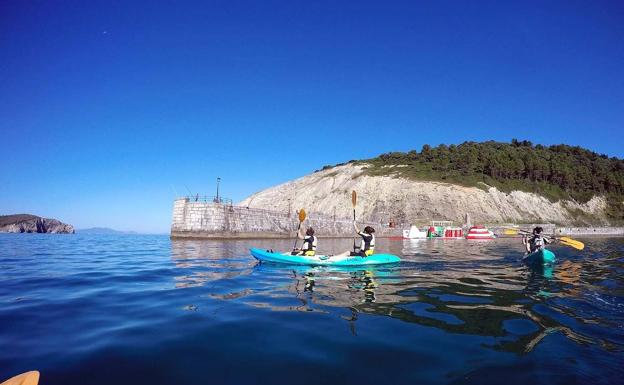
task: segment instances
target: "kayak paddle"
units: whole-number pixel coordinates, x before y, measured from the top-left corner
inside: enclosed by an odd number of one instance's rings
[[[40,373],[37,371],[30,371],[13,377],[2,383],[0,385],[37,385],[39,381]]]
[[[556,237],[552,236],[544,235],[546,237],[558,240],[561,244],[574,248],[578,250],[583,250],[585,246],[583,242],[567,237]],[[505,233],[508,230],[512,230],[521,233],[532,235],[532,232],[526,231],[527,230],[513,229],[505,229]]]
[[[581,242],[568,237],[560,237],[562,238],[557,238],[561,244],[568,246],[569,246],[578,250],[583,250],[585,245]]]
[[[298,234],[301,227],[302,222],[304,221],[306,217],[306,213],[304,209],[302,208],[303,209],[299,210],[298,215],[299,223],[297,228],[297,232],[295,236],[295,240],[293,248],[294,251],[296,249],[297,237]]]
[[[353,218],[355,224],[356,218],[356,208],[357,198],[357,194],[355,190],[353,190],[352,193],[351,197],[353,209]],[[356,245],[356,241],[354,236],[353,241],[353,250],[355,253]]]

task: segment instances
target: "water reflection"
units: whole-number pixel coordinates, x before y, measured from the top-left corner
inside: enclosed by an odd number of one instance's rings
[[[357,336],[357,324],[361,314],[388,317],[424,327],[431,327],[447,333],[488,337],[486,346],[492,349],[523,354],[532,351],[548,336],[557,333],[580,345],[595,344],[604,348],[622,350],[622,343],[606,339],[593,325],[622,324],[622,280],[616,273],[622,269],[621,249],[609,256],[609,251],[601,248],[600,242],[588,242],[587,254],[581,255],[562,248],[556,249],[560,261],[552,268],[530,269],[520,263],[522,248],[516,240],[499,239],[481,242],[430,240],[398,242],[380,240],[378,249],[401,255],[404,261],[398,266],[369,268],[344,268],[289,266],[258,263],[248,255],[247,241],[172,241],[172,259],[177,269],[175,285],[181,288],[211,284],[209,292],[210,297],[226,301],[240,301],[248,306],[279,311],[317,312],[334,315],[348,323],[350,333]],[[348,247],[351,240],[331,240],[324,245],[331,252],[338,252]],[[261,241],[261,247],[288,248],[285,241]],[[606,293],[616,298],[606,298],[600,308],[595,306],[596,297]]]
[[[242,275],[249,275],[253,270],[254,262],[245,257],[241,258],[240,244],[228,241],[182,240],[173,240],[171,244],[171,258],[176,268],[175,287],[180,288],[202,286],[212,281],[223,279],[232,279]]]

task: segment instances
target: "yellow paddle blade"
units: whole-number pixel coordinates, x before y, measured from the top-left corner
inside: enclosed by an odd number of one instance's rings
[[[298,215],[300,223],[304,221],[306,217],[306,213],[304,209],[303,208],[299,211]]]
[[[355,190],[353,190],[352,193],[352,204],[354,208],[355,208],[357,200],[357,194]]]
[[[572,247],[579,250],[583,250],[585,246],[584,243],[581,242],[577,240],[572,239],[568,237],[560,237],[562,238],[558,238],[560,243],[564,244],[564,245]]]
[[[506,234],[513,235],[517,234],[522,233],[530,234],[532,232],[521,229],[513,227],[505,227],[504,229],[504,233]]]
[[[0,384],[1,385],[37,385],[39,381],[39,377],[40,375],[38,371],[30,371],[25,373],[24,373],[11,378],[4,382]]]

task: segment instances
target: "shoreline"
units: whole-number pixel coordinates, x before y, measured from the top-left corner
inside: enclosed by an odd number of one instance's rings
[[[261,232],[249,232],[239,233],[217,232],[213,233],[197,231],[189,232],[172,231],[169,235],[170,240],[235,240],[258,239],[291,239],[295,236],[292,234],[284,234]],[[584,228],[557,228],[552,232],[547,234],[554,236],[572,236],[582,238],[624,238],[624,227],[586,227]],[[349,239],[353,236],[343,235],[321,235],[317,235],[319,239]],[[455,241],[468,240],[464,238],[459,239],[423,238],[411,239],[414,240],[427,240],[431,239],[436,240]],[[498,238],[520,238],[522,235],[503,235],[502,231],[496,232]],[[376,236],[377,239],[384,239],[397,238],[396,235],[385,234]],[[407,237],[402,239],[409,241]],[[496,230],[496,227],[491,228]]]
[[[192,200],[188,196],[174,200],[170,239],[291,239],[299,224],[296,213],[290,211],[266,210],[233,205],[227,200]],[[490,223],[486,226],[498,236],[503,236],[506,229],[515,229],[529,231],[535,226],[543,226],[545,234],[556,236],[601,237],[624,237],[624,227],[606,226],[587,227],[569,226],[560,226],[550,223],[515,224],[511,223]],[[352,218],[341,218],[326,214],[313,212],[308,214],[304,225],[314,227],[319,238],[348,238],[353,236]],[[361,218],[358,222],[361,226],[370,225],[376,229],[376,238],[402,237],[404,229],[410,228],[410,223],[394,223],[389,220],[370,220],[373,218]],[[469,225],[465,224],[456,227],[462,227],[467,232]]]

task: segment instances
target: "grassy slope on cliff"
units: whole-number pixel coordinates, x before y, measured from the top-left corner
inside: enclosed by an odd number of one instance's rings
[[[25,222],[31,220],[35,220],[39,217],[29,214],[13,214],[11,215],[6,215],[0,216],[0,226],[4,226],[14,224]]]
[[[614,221],[624,221],[624,160],[595,153],[577,146],[559,145],[548,146],[534,145],[528,141],[518,141],[514,139],[511,143],[489,141],[481,143],[471,142],[447,146],[443,144],[436,147],[424,145],[421,151],[399,152],[386,153],[372,159],[361,161],[371,165],[365,172],[370,175],[395,175],[411,179],[437,181],[477,187],[493,186],[502,191],[518,190],[538,193],[554,201],[561,199],[573,199],[579,202],[586,202],[595,195],[603,195],[607,197],[608,205],[607,215]]]

